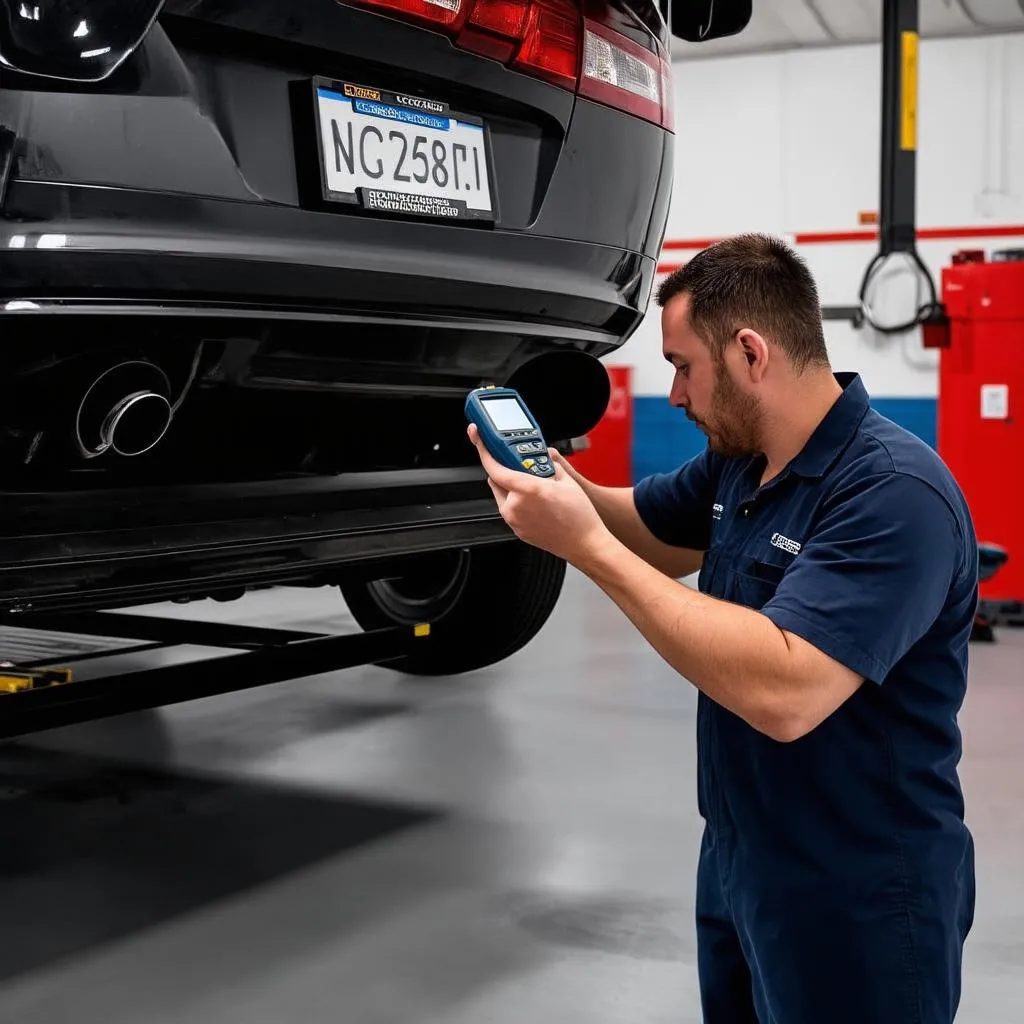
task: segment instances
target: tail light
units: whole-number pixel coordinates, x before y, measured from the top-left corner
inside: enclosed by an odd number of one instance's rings
[[[522,31],[522,40],[512,65],[527,73],[532,73],[568,88],[576,86],[579,63],[580,39],[579,27],[580,15],[569,0],[532,0]],[[489,4],[493,0],[476,0],[477,4]]]
[[[595,17],[581,14],[578,0],[349,0],[357,5],[388,10],[399,16],[438,27],[451,35],[457,45],[589,98],[673,130],[672,73],[667,54],[659,45],[658,53],[648,50]]]
[[[426,22],[430,24],[446,27],[456,24],[461,18],[461,0],[373,0],[373,5],[390,11],[413,20]]]
[[[583,63],[579,89],[580,95],[618,108],[672,130],[674,126],[673,88],[671,66],[665,55],[652,53],[625,36],[588,19],[584,29]]]
[[[134,51],[144,38],[163,5],[163,0],[0,0],[0,66],[22,73],[72,81],[93,82],[106,78]]]

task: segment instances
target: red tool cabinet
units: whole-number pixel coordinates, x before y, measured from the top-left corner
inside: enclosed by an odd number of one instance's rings
[[[942,273],[942,293],[949,324],[938,336],[926,328],[925,343],[940,347],[940,367],[937,436],[939,453],[957,479],[969,503],[980,542],[1005,547],[1010,559],[992,579],[982,583],[982,598],[994,601],[1024,601],[1024,249],[993,253],[989,259],[977,250],[958,253]]]

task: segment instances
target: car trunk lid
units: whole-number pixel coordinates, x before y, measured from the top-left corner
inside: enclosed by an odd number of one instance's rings
[[[204,96],[204,106],[235,153],[247,186],[266,200],[332,210],[491,223],[506,230],[528,230],[539,214],[552,174],[565,151],[577,95],[613,105],[622,93],[627,112],[665,125],[667,65],[659,40],[632,19],[630,39],[616,30],[615,20],[630,20],[629,12],[600,6],[601,20],[586,14],[574,0],[326,0],[169,0],[161,21]],[[252,89],[287,91],[288,118],[253,116]],[[294,180],[286,183],[279,172],[282,148],[294,156]],[[647,37],[649,50],[635,41]]]

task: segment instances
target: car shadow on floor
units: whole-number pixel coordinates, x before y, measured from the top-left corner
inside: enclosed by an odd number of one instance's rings
[[[176,917],[261,886],[316,863],[432,822],[440,816],[432,809],[287,788],[249,779],[194,777],[163,769],[140,768],[96,757],[11,743],[0,745],[0,949],[0,982],[168,921]]]

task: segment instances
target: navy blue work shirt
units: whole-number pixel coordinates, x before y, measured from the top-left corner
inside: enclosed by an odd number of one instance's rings
[[[639,515],[654,535],[666,543],[705,551],[698,588],[705,593],[759,610],[781,628],[796,634],[868,680],[849,700],[810,733],[789,744],[773,740],[701,693],[698,708],[698,800],[700,812],[726,851],[723,880],[758,891],[757,899],[770,899],[771,892],[847,894],[858,901],[886,888],[912,894],[904,903],[926,915],[940,903],[968,917],[973,905],[973,860],[958,772],[962,744],[956,718],[965,695],[969,637],[978,598],[978,550],[969,510],[950,473],[930,446],[873,410],[857,374],[836,374],[844,390],[801,452],[782,473],[761,487],[764,457],[728,458],[705,451],[675,471],[642,480],[634,490]],[[799,903],[789,899],[789,912],[799,913]]]

